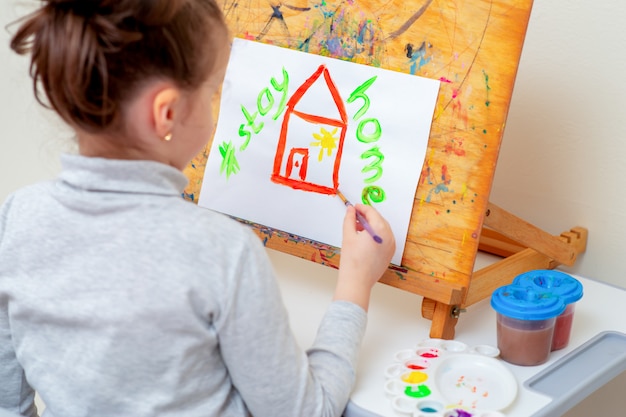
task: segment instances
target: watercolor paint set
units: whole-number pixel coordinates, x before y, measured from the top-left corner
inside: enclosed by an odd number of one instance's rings
[[[421,342],[415,347],[397,352],[392,363],[386,368],[384,389],[391,402],[392,407],[397,413],[411,417],[504,417],[502,411],[512,403],[517,396],[518,388],[517,382],[511,371],[497,358],[500,352],[497,348],[487,345],[482,345],[471,347],[459,341],[438,339],[429,339]]]

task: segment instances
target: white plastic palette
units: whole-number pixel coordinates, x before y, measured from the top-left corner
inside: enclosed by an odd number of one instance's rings
[[[471,348],[462,342],[437,339],[429,339],[420,343],[413,349],[407,349],[397,353],[392,364],[388,366],[385,373],[386,379],[384,387],[395,411],[414,417],[504,417],[502,411],[511,404],[517,395],[518,386],[514,375],[496,358],[499,354],[499,350],[493,346],[482,345]]]

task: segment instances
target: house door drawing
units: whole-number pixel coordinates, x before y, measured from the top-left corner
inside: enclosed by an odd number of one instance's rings
[[[348,123],[346,110],[342,98],[325,65],[320,65],[316,71],[297,89],[288,101],[279,136],[271,179],[275,183],[281,184],[297,189],[329,195],[336,194],[342,152]],[[315,90],[316,98],[319,102],[320,95],[325,96],[325,102],[332,103],[322,114],[309,111],[305,104],[307,93],[311,94]]]
[[[309,150],[306,148],[294,148],[290,151],[286,169],[286,176],[288,179],[292,179],[297,182],[306,180],[307,174],[309,154]]]

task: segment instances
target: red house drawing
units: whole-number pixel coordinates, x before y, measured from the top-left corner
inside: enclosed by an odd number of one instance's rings
[[[338,178],[342,152],[347,128],[347,113],[339,93],[325,65],[321,65],[295,92],[288,101],[280,132],[271,179],[275,183],[286,185],[297,189],[330,195],[335,194],[338,187]],[[317,95],[313,100],[319,100],[320,96],[325,96],[323,102],[332,103],[321,111],[317,110],[313,113],[310,107],[304,105],[307,93],[311,94],[314,88]],[[337,137],[332,147],[324,148],[321,142],[316,144],[314,138],[319,136],[320,131]],[[319,158],[314,157],[319,152]]]

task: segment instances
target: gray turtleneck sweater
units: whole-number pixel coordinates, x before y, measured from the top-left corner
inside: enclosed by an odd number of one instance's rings
[[[260,240],[245,226],[225,216],[196,206],[180,197],[187,180],[179,170],[152,161],[125,161],[64,155],[59,179],[27,187],[8,197],[0,211],[0,408],[30,416],[38,415],[33,402],[35,389],[46,405],[44,417],[112,416],[246,416],[250,413],[256,417],[340,416],[354,383],[356,357],[366,324],[366,312],[348,302],[330,302],[313,346],[302,352],[294,339],[271,266]]]

